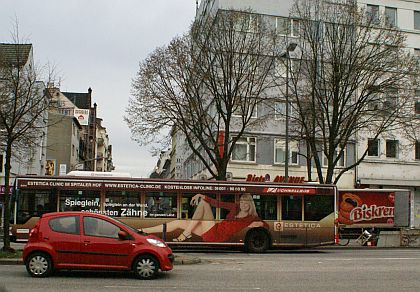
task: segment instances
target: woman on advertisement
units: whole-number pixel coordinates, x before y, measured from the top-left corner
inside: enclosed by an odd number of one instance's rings
[[[251,194],[244,194],[240,197],[239,204],[228,202],[221,202],[201,194],[196,194],[191,200],[190,204],[197,206],[191,220],[176,220],[167,223],[167,232],[172,232],[178,229],[183,229],[182,233],[172,241],[182,242],[191,238],[193,234],[200,236],[204,242],[226,242],[235,234],[245,228],[262,227],[268,228],[268,224],[260,219],[256,211],[256,207]],[[216,223],[211,207],[222,208],[229,210],[225,220]],[[157,233],[162,231],[162,225],[152,227],[144,228],[143,231],[149,233]]]

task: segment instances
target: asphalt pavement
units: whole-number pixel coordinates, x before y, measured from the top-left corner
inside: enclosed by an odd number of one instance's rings
[[[202,262],[200,258],[194,255],[189,254],[187,249],[180,251],[176,250],[174,251],[175,257],[174,265],[183,265],[198,264]],[[337,245],[319,246],[321,247],[310,248],[311,250],[324,249],[322,250],[335,249],[382,249],[375,246],[362,246],[355,240],[350,240],[349,244],[344,246],[336,244]],[[19,259],[12,259],[0,258],[0,264],[7,265],[19,265],[23,264],[23,260],[18,258]],[[23,250],[25,243],[11,243],[11,247],[17,250]]]

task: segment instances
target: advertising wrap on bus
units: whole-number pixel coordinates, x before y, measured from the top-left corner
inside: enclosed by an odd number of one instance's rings
[[[367,226],[378,227],[388,227],[390,228],[398,226],[395,223],[396,217],[402,219],[400,218],[406,216],[410,209],[406,208],[404,213],[404,208],[398,208],[398,213],[396,206],[396,199],[399,199],[399,206],[405,205],[409,206],[409,191],[401,190],[367,189],[355,189],[351,190],[339,190],[338,201],[338,223],[352,227]]]
[[[122,177],[100,177],[67,175],[58,177],[34,176],[24,176],[16,178],[16,189],[12,197],[13,217],[11,232],[13,241],[26,240],[30,230],[44,214],[54,212],[77,211],[101,214],[114,217],[136,229],[161,237],[170,245],[214,245],[241,246],[250,251],[261,252],[271,247],[301,247],[334,244],[335,232],[337,190],[335,185],[271,182],[165,180]]]

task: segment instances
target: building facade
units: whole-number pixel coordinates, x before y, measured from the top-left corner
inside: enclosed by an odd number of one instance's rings
[[[51,163],[51,167],[55,171],[48,170],[48,175],[62,175],[74,170],[99,171],[105,172],[113,170],[112,157],[112,147],[109,142],[109,138],[105,127],[102,126],[102,119],[96,117],[97,104],[91,105],[91,100],[92,90],[89,88],[87,93],[62,92],[52,85],[48,88],[48,92],[53,104],[49,112],[49,129],[47,152],[47,161]]]
[[[358,135],[347,145],[343,159],[339,163],[338,167],[345,167],[354,163],[369,146],[368,155],[361,164],[345,173],[339,180],[338,187],[343,188],[368,187],[373,188],[400,188],[412,190],[413,197],[412,205],[413,211],[412,226],[420,227],[420,151],[419,147],[420,133],[410,138],[401,131],[393,131],[374,139],[362,133]],[[285,149],[285,122],[283,118],[274,116],[273,120],[267,122],[264,127],[249,129],[239,141],[235,148],[228,167],[227,179],[244,180],[250,175],[272,179],[278,175],[284,175],[285,171],[284,163]],[[385,15],[389,24],[402,30],[407,35],[406,44],[407,50],[420,58],[420,0],[365,0],[356,2],[371,15]],[[289,38],[297,37],[293,32],[293,27],[297,21],[290,18],[290,11],[294,0],[252,0],[248,1],[238,0],[202,0],[198,9],[196,19],[201,20],[210,15],[216,15],[219,11],[230,10],[242,11],[249,10],[263,18],[271,19],[276,24],[290,22]],[[170,178],[201,179],[209,178],[208,174],[203,165],[188,148],[181,134],[174,132],[172,136],[173,146],[172,150]],[[289,137],[289,176],[308,178],[305,156],[305,145],[299,142],[294,141],[292,132]],[[413,95],[413,110],[419,117],[420,113],[420,87]],[[263,114],[267,109],[260,107],[255,115]],[[312,178],[317,178],[315,169],[311,173]],[[279,107],[279,111],[285,110]]]

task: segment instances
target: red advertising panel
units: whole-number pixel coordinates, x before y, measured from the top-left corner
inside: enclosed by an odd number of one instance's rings
[[[393,226],[394,222],[394,208],[395,192],[389,191],[380,191],[382,190],[374,191],[352,190],[351,191],[345,190],[347,191],[339,191],[338,206],[338,220],[340,224],[351,225],[386,225]]]

